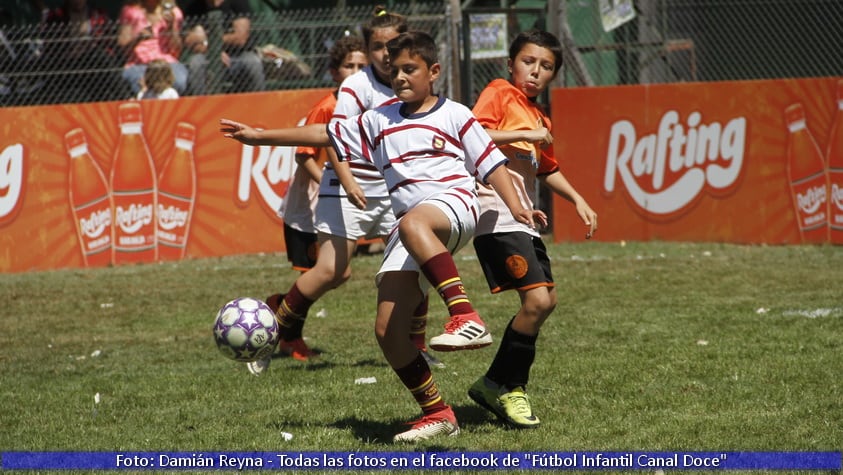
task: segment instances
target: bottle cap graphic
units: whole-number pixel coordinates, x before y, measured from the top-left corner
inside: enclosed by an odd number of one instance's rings
[[[68,152],[70,152],[77,147],[84,145],[87,141],[84,132],[81,128],[77,128],[68,132],[65,136],[65,144]]]
[[[786,123],[790,125],[805,121],[805,116],[803,107],[801,103],[796,103],[789,106],[785,109],[785,117]]]
[[[140,123],[142,119],[141,107],[139,103],[135,102],[130,102],[119,105],[119,120],[120,124],[135,123]]]
[[[176,127],[175,136],[176,140],[185,140],[191,142],[195,142],[196,128],[191,124],[183,122],[179,122]]]

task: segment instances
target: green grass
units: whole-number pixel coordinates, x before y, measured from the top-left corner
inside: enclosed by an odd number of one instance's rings
[[[454,406],[463,432],[459,437],[439,439],[409,449],[476,451],[662,451],[838,451],[843,449],[843,247],[775,247],[654,242],[620,245],[611,243],[549,244],[560,303],[542,330],[529,390],[543,427],[532,431],[507,430],[471,401],[465,391],[485,370],[498,346],[478,351],[439,354],[448,367],[434,371],[446,401]],[[243,365],[226,359],[214,347],[210,327],[220,305],[237,296],[261,296],[287,289],[296,277],[281,254],[241,256],[93,270],[74,270],[0,275],[0,322],[0,451],[22,450],[115,451],[396,451],[390,440],[419,410],[383,359],[373,337],[375,298],[373,275],[380,261],[375,255],[355,258],[352,280],[314,305],[305,330],[311,346],[323,351],[320,361],[306,364],[284,358],[276,359],[266,377],[252,377]],[[498,338],[518,307],[516,293],[490,296],[472,250],[466,249],[456,257],[472,300]],[[432,298],[429,337],[444,324],[444,307]],[[354,385],[361,377],[376,377],[377,384]],[[282,431],[294,436],[285,442]]]

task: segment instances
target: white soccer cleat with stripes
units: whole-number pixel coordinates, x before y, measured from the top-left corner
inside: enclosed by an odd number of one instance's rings
[[[430,339],[429,347],[437,351],[452,351],[476,349],[485,347],[492,344],[492,338],[476,311],[468,314],[463,314],[452,316],[450,321],[445,326],[445,333]]]

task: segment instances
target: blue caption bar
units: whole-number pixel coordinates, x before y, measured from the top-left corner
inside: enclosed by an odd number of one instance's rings
[[[830,470],[839,471],[843,468],[841,452],[470,452],[466,453],[446,452],[24,452],[19,451],[0,453],[0,467],[4,470],[55,470],[62,469],[85,470],[219,470],[388,470],[536,470],[639,470],[646,469],[677,470]]]

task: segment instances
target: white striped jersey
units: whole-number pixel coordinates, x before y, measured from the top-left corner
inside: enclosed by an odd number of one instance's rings
[[[337,101],[332,120],[341,120],[356,116],[367,110],[398,101],[391,86],[382,83],[377,79],[371,65],[346,78],[340,86],[337,97]],[[368,162],[357,160],[349,160],[349,166],[351,171],[366,197],[379,198],[387,197],[388,193],[381,174]],[[319,192],[319,196],[346,196],[346,192],[340,185],[332,165],[329,160],[326,164]]]
[[[404,104],[400,102],[368,111],[356,117],[333,121],[327,129],[340,160],[356,160],[370,164],[382,173],[389,191],[394,213],[399,217],[428,197],[446,191],[466,196],[464,202],[468,205],[476,200],[475,179],[485,182],[489,174],[497,167],[506,163],[507,159],[466,106],[440,97],[435,106],[428,112],[410,115],[403,114]]]

